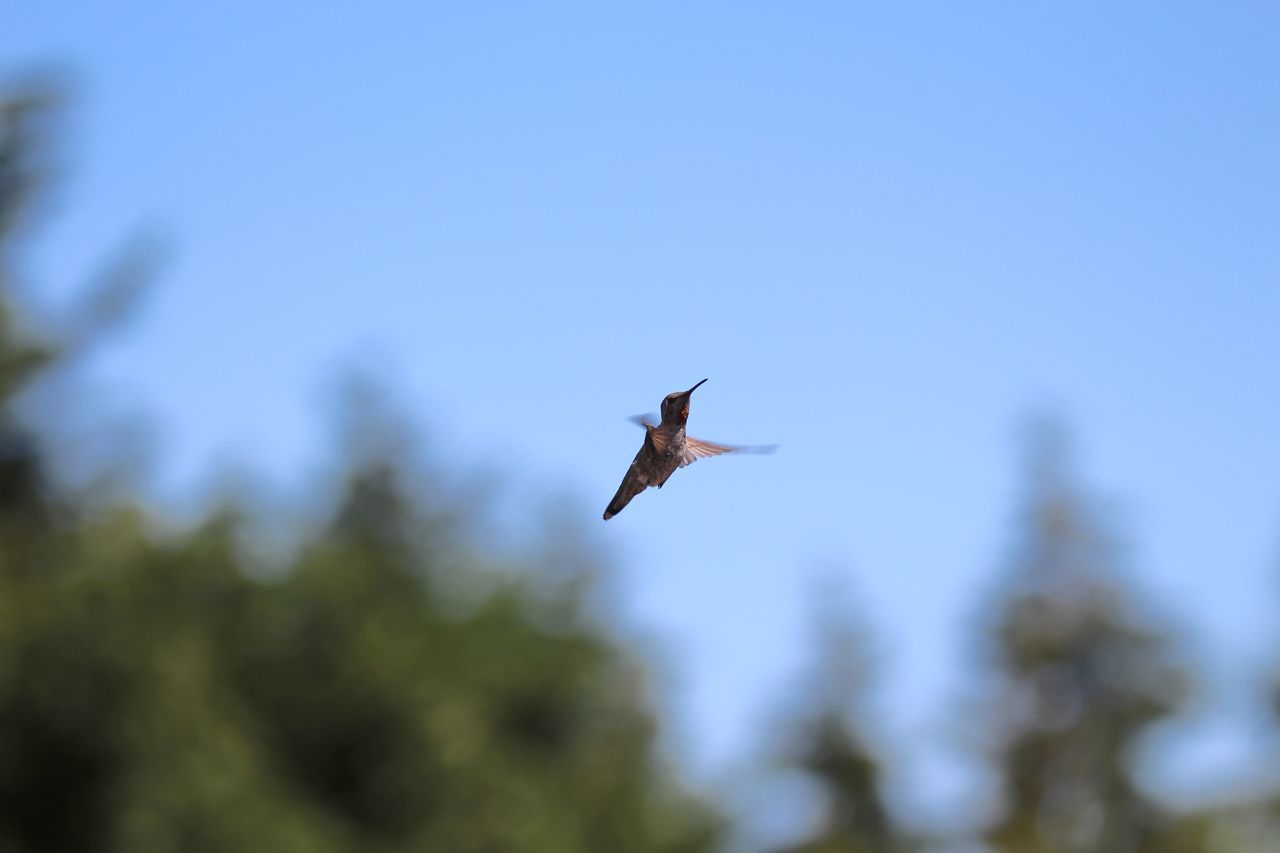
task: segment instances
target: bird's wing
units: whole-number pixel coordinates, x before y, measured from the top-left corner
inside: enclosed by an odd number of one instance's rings
[[[772,453],[778,445],[741,446],[725,445],[698,439],[686,436],[684,449],[679,467],[684,467],[701,458],[732,452]]]
[[[654,447],[659,454],[665,455],[667,451],[668,438],[665,433],[657,429],[657,416],[652,413],[630,416],[628,420],[644,428],[647,432],[648,440]]]
[[[666,456],[668,450],[668,446],[670,437],[668,433],[653,426],[646,424],[648,441],[652,444],[655,451],[660,455]]]

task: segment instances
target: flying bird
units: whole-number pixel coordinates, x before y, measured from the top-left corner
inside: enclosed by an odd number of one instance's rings
[[[654,425],[647,416],[638,416],[632,419],[647,431],[643,444],[630,466],[617,492],[602,515],[606,521],[622,510],[632,498],[650,486],[661,488],[677,468],[682,468],[701,458],[732,452],[771,453],[777,445],[759,446],[736,446],[719,444],[686,436],[685,427],[688,419],[691,394],[708,379],[703,379],[687,391],[671,393],[662,400],[660,422]]]

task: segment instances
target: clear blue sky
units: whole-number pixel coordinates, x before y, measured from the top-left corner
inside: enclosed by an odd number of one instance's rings
[[[246,459],[285,483],[302,484],[330,433],[322,403],[333,368],[353,360],[376,364],[459,465],[511,466],[522,499],[563,501],[617,558],[625,614],[666,672],[671,746],[701,778],[722,776],[786,695],[805,659],[816,576],[843,573],[879,648],[886,730],[911,761],[903,788],[935,802],[947,784],[942,706],[963,692],[974,668],[970,626],[999,573],[1019,490],[1015,435],[1024,416],[1046,407],[1062,413],[1077,433],[1081,476],[1114,503],[1138,588],[1182,626],[1215,691],[1238,694],[1275,649],[1280,599],[1280,333],[1280,8],[1273,4],[1077,3],[1032,9],[1004,4],[450,4],[84,4],[49,0],[4,11],[0,69],[57,63],[78,83],[69,181],[29,260],[51,300],[64,300],[130,232],[158,227],[172,238],[173,259],[135,328],[97,356],[92,372],[113,407],[146,409],[158,425],[160,494],[187,493],[216,478],[224,459]],[[778,456],[702,461],[606,524],[598,519],[641,438],[623,418],[702,378],[690,432],[714,440],[782,443]],[[1231,779],[1246,747],[1224,698],[1201,714],[1200,777]]]

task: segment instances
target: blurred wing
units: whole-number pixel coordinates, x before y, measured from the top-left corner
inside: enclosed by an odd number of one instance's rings
[[[650,428],[656,426],[658,421],[656,414],[652,413],[647,413],[632,416],[628,418],[629,421],[643,427]]]
[[[777,445],[757,446],[736,446],[719,444],[686,436],[685,445],[679,467],[684,467],[701,458],[719,455],[730,452],[771,453],[776,449]]]
[[[735,447],[713,443],[686,436],[685,445],[679,466],[684,467],[701,458],[718,455],[730,452],[736,449]]]

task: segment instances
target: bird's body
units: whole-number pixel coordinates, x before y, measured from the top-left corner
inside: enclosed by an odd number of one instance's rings
[[[633,497],[652,485],[661,488],[674,472],[700,458],[735,451],[767,452],[773,448],[759,447],[738,447],[712,443],[687,436],[685,428],[689,413],[689,400],[693,391],[703,383],[705,378],[687,391],[674,392],[663,399],[660,422],[656,426],[643,417],[635,419],[646,431],[645,439],[629,468],[616,494],[604,512],[603,519],[608,520],[622,510]]]
[[[604,514],[605,521],[617,514],[634,496],[650,486],[661,488],[679,465],[686,441],[683,425],[670,430],[661,425],[655,426],[644,424],[646,431],[644,442],[636,455],[619,488]]]

